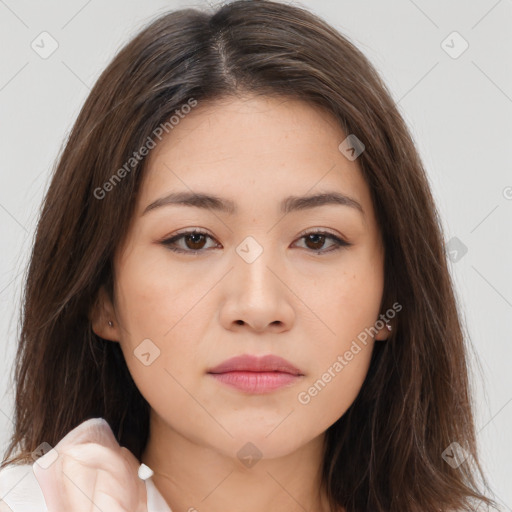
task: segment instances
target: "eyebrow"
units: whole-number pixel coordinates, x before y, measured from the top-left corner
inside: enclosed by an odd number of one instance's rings
[[[204,193],[197,193],[184,191],[171,193],[152,202],[144,210],[142,215],[161,207],[171,205],[189,206],[198,208],[209,209],[232,215],[237,213],[238,209],[235,202],[226,198]],[[360,212],[364,216],[364,211],[360,203],[354,199],[346,195],[336,192],[325,192],[320,194],[305,196],[290,196],[282,200],[280,204],[281,213],[286,214],[295,211],[304,210],[329,205],[338,205],[350,207]]]

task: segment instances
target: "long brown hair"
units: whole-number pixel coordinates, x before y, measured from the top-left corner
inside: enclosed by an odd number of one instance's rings
[[[443,233],[424,169],[406,126],[388,90],[366,57],[349,41],[321,19],[299,7],[274,2],[241,0],[226,4],[211,14],[191,8],[164,14],[153,20],[118,53],[98,80],[82,108],[56,166],[42,206],[24,289],[16,367],[15,429],[2,465],[33,461],[32,453],[43,441],[53,446],[69,431],[90,417],[105,417],[119,441],[140,459],[148,437],[149,407],[132,380],[118,343],[106,342],[92,332],[89,315],[102,284],[113,298],[113,255],[126,234],[147,160],[131,161],[133,155],[171,115],[192,99],[200,103],[246,93],[304,100],[333,114],[346,134],[354,134],[366,146],[358,161],[371,195],[385,246],[385,281],[382,311],[397,302],[403,306],[389,341],[375,345],[368,375],[353,405],[326,433],[323,480],[333,510],[342,506],[349,512],[474,510],[483,502],[494,507],[496,503],[480,492],[478,477],[488,489],[478,458],[469,379],[467,344],[446,259]],[[469,457],[455,469],[441,454],[456,441]],[[114,173],[125,166],[121,180],[111,181]]]

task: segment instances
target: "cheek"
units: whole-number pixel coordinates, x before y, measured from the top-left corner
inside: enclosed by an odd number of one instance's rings
[[[160,250],[154,248],[150,251],[134,251],[120,264],[116,295],[117,301],[116,310],[128,336],[134,343],[139,339],[153,336],[157,338],[168,337],[200,299],[208,287],[208,279],[197,277],[206,274],[199,272],[188,272],[184,271],[183,266],[173,265],[171,259],[167,257],[164,249]]]
[[[152,394],[154,399],[162,394],[162,389],[168,389],[177,386],[173,376],[181,383],[191,371],[192,364],[197,362],[197,347],[190,340],[201,339],[201,334],[204,328],[198,319],[207,319],[208,313],[204,310],[208,301],[200,302],[205,290],[205,282],[170,268],[164,257],[152,260],[150,266],[146,265],[147,259],[132,252],[121,264],[116,285],[116,312],[121,328],[120,344],[129,370],[137,386],[146,398]]]
[[[381,262],[371,259],[365,254],[359,253],[348,261],[336,279],[325,279],[323,287],[312,297],[315,309],[327,328],[321,330],[324,334],[311,337],[315,350],[314,362],[308,379],[301,388],[297,398],[298,406],[306,409],[305,414],[311,417],[318,415],[324,418],[325,423],[330,424],[338,419],[354,401],[367,375],[373,349],[375,331],[371,329],[379,317],[383,286]]]
[[[352,340],[361,334],[374,325],[379,316],[383,289],[383,276],[380,262],[371,260],[362,252],[354,253],[344,263],[344,265],[334,279],[331,272],[323,279],[316,281],[315,291],[307,299],[312,310],[316,313],[324,325],[323,335],[314,337],[314,344],[323,349],[320,351],[324,366],[337,353],[348,349]]]
[[[319,424],[315,426],[319,433],[325,430],[345,414],[356,398],[366,377],[370,363],[373,346],[373,341],[366,344],[359,343],[351,346],[348,350],[335,355],[329,363],[314,377],[302,386],[297,395],[297,412],[304,417]],[[346,355],[351,353],[349,361]]]

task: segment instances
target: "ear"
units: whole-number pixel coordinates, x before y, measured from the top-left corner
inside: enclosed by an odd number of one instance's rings
[[[114,307],[111,300],[108,295],[104,286],[101,286],[99,290],[94,304],[89,314],[89,319],[91,322],[93,332],[98,336],[104,339],[116,342],[120,341],[120,330]],[[112,326],[108,323],[111,322]]]
[[[384,321],[381,322],[384,323],[383,327],[377,332],[374,339],[380,341],[387,341],[387,340],[390,336],[392,331],[389,331]],[[393,330],[393,325],[391,321],[388,321],[388,325],[390,325]],[[380,320],[378,323],[380,324]]]

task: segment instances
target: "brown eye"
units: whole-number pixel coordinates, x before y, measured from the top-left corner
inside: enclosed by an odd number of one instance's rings
[[[325,235],[321,234],[315,234],[312,234],[305,236],[306,242],[307,247],[313,250],[321,250],[323,245],[325,242]],[[308,243],[312,243],[309,246]]]
[[[319,254],[331,252],[342,248],[351,246],[352,244],[328,232],[319,231],[317,232],[312,232],[304,234],[301,236],[300,240],[304,240],[305,249],[310,249],[311,251],[315,251]],[[324,246],[327,239],[332,241],[330,247],[326,248]]]
[[[167,240],[160,242],[166,247],[175,252],[194,254],[200,252],[204,252],[203,250],[208,239],[214,239],[207,232],[189,231],[177,235]]]
[[[189,231],[177,235],[169,239],[162,241],[162,245],[175,252],[194,255],[200,253],[206,252],[207,248],[219,248],[220,244],[214,244],[209,247],[206,247],[208,239],[214,240],[212,236],[205,232],[195,231]],[[331,252],[342,248],[351,246],[352,244],[330,233],[321,231],[323,232],[312,232],[302,235],[299,240],[305,240],[305,248],[320,254]],[[331,245],[326,249],[324,246],[327,240],[332,240]]]
[[[201,233],[191,233],[184,236],[185,243],[186,245],[189,249],[194,250],[202,249],[204,245],[205,240],[205,236]]]

